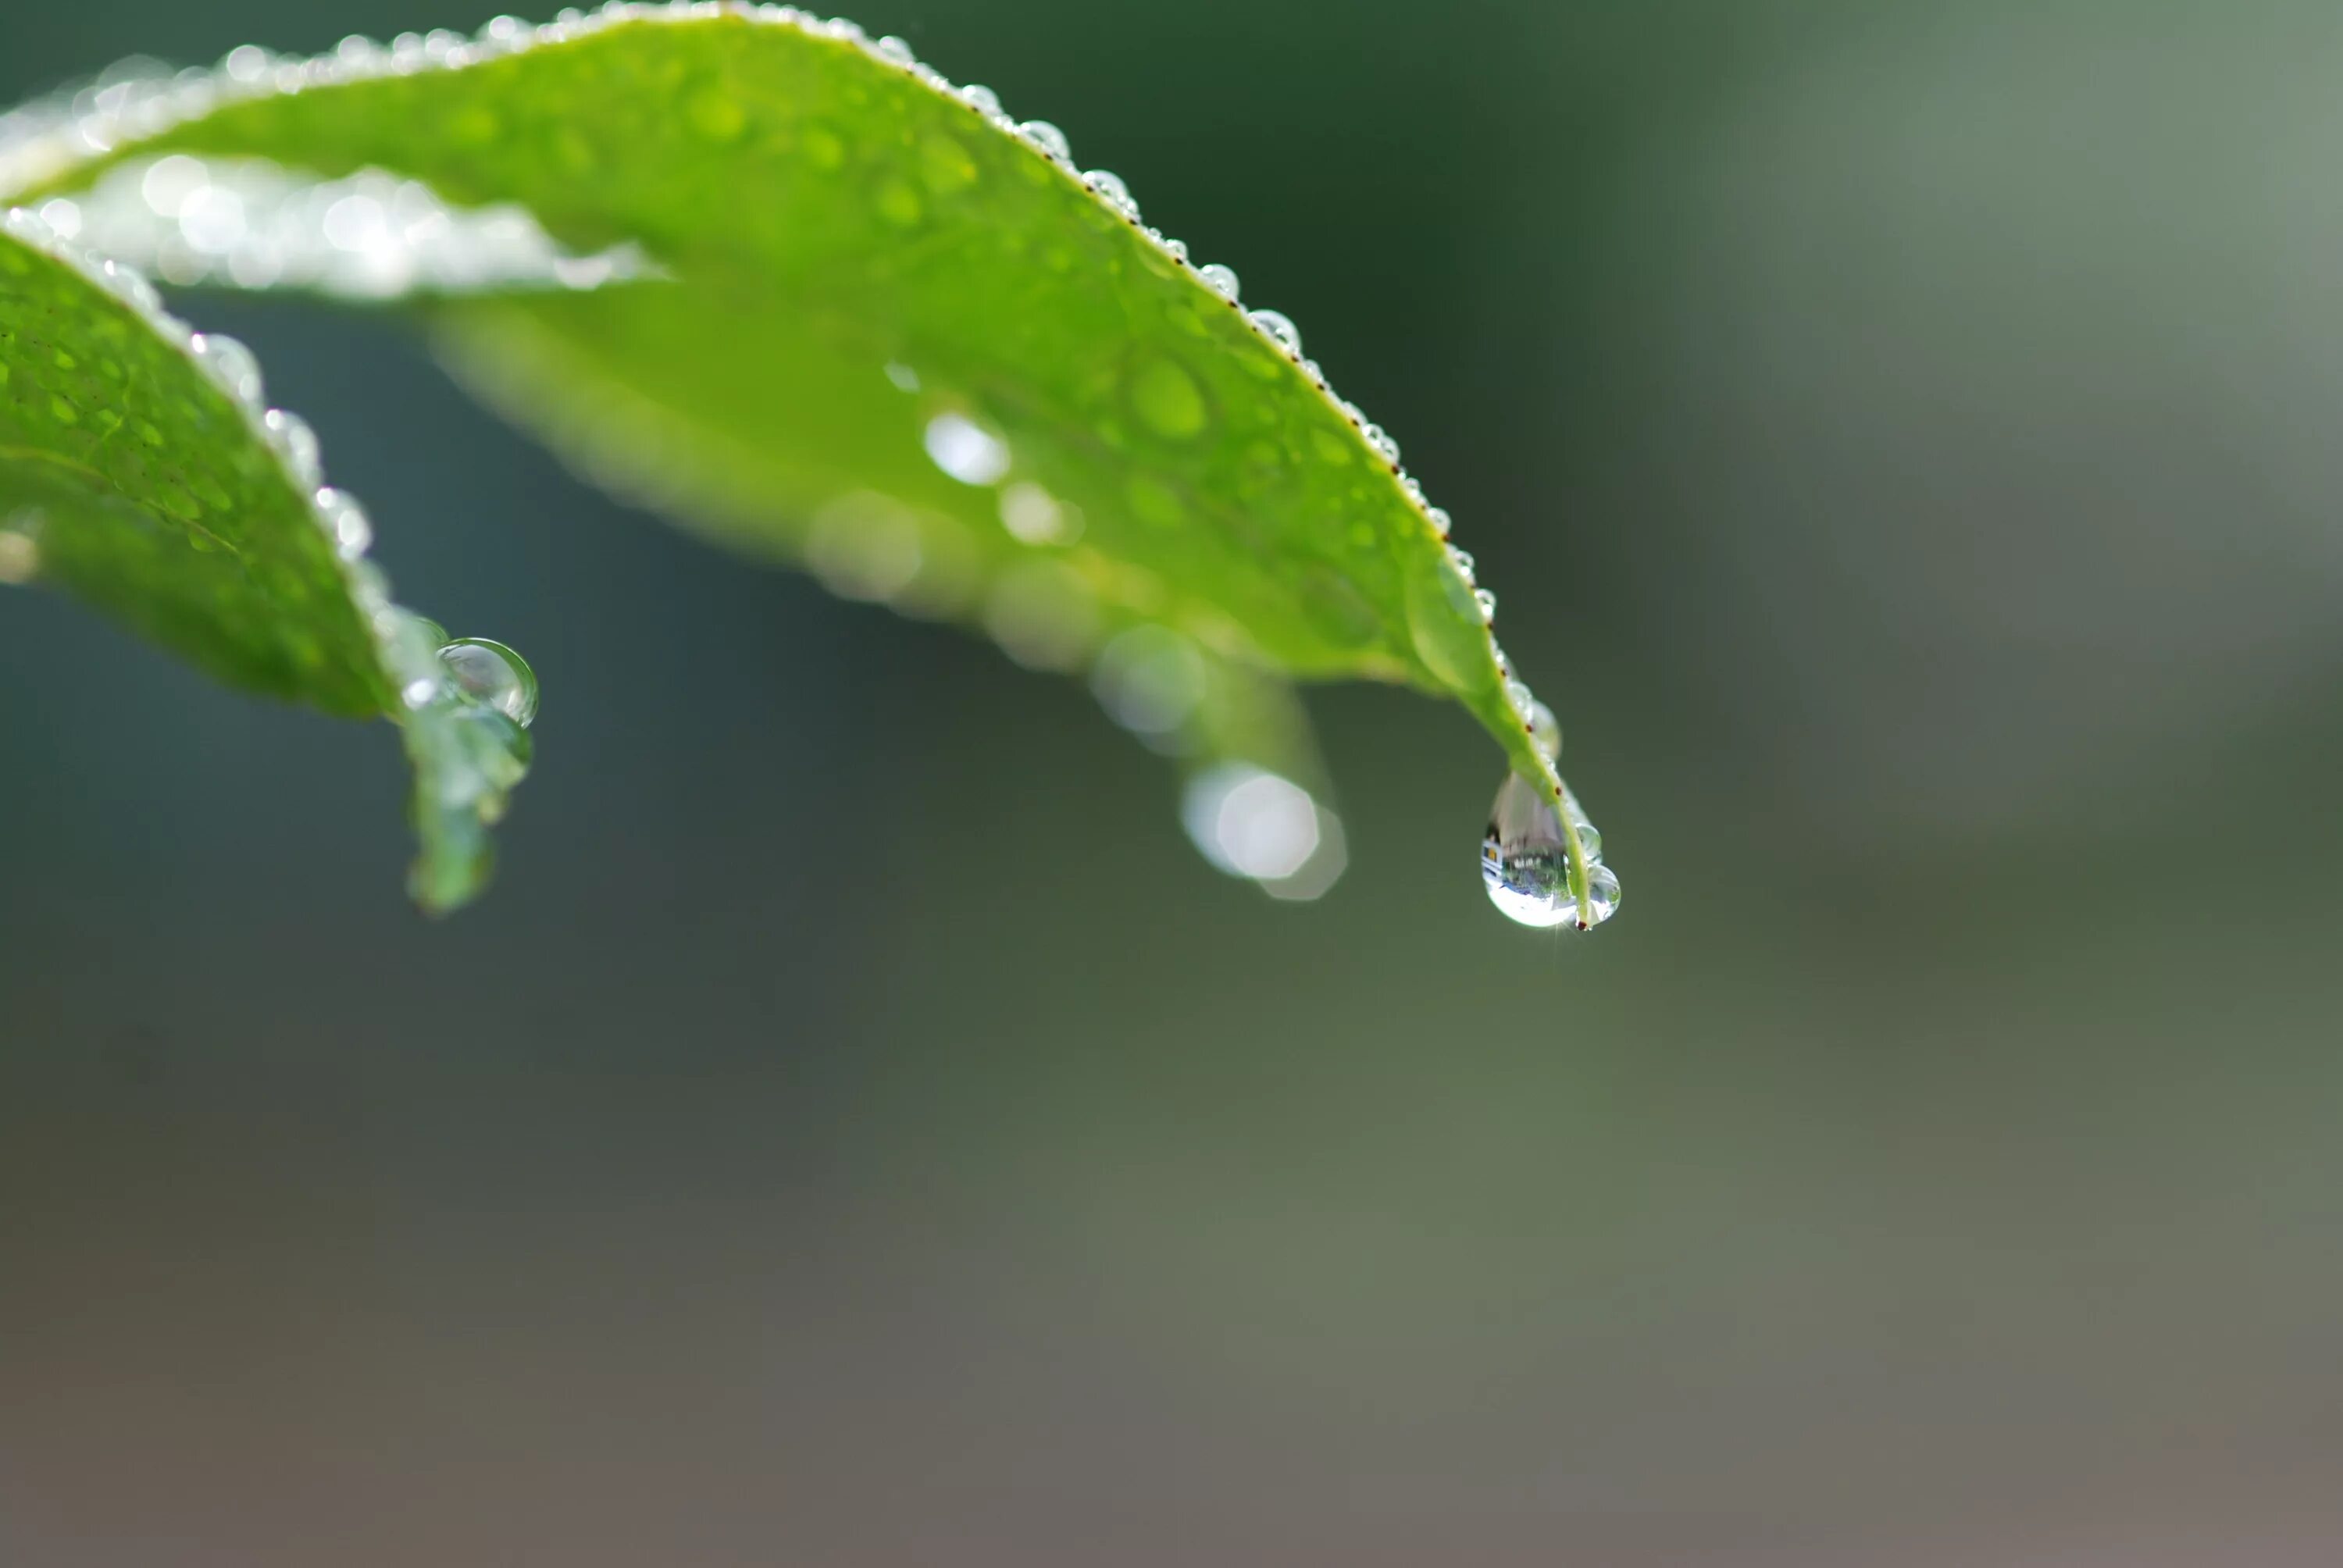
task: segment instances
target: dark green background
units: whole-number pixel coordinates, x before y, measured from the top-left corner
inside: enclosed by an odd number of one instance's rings
[[[1515,931],[1485,907],[1471,861],[1499,763],[1462,714],[1393,690],[1314,693],[1351,833],[1353,872],[1321,905],[1279,908],[1204,867],[1178,832],[1172,776],[1072,684],[1024,676],[981,642],[833,601],[598,499],[464,403],[396,330],[325,311],[194,299],[192,318],[246,336],[374,517],[403,598],[531,656],[548,695],[496,893],[445,925],[407,910],[395,738],[236,698],[49,597],[0,600],[0,1562],[83,1565],[1415,1564],[2328,1563],[2343,1549],[2343,967],[2335,958],[2343,635],[2343,18],[2310,4],[1191,5],[1147,9],[930,0],[859,13],[1127,177],[1151,218],[1294,315],[1339,388],[1390,428],[1502,598],[1503,639],[1569,731],[1569,767],[1629,890],[1621,920],[1586,941]],[[446,5],[85,0],[0,15],[0,95],[24,95],[137,48],[181,61],[483,18]]]

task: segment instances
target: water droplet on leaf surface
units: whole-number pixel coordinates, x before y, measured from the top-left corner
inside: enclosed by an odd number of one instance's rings
[[[528,662],[510,647],[488,638],[466,638],[454,640],[437,651],[457,687],[468,698],[493,709],[524,729],[534,721],[538,703],[538,684]]]
[[[1526,717],[1526,722],[1534,745],[1551,760],[1559,759],[1562,745],[1562,733],[1558,721],[1548,706],[1534,700]],[[1587,852],[1591,857],[1594,851],[1590,849]]]
[[[271,444],[283,457],[289,472],[304,487],[315,489],[323,480],[319,442],[312,428],[301,417],[284,409],[271,409],[265,415],[263,424]]]
[[[1110,171],[1095,170],[1084,174],[1083,178],[1087,186],[1111,207],[1130,217],[1137,217],[1139,209],[1124,181]]]
[[[1256,309],[1248,314],[1252,324],[1273,338],[1284,348],[1288,355],[1298,358],[1302,352],[1302,342],[1298,329],[1290,318],[1281,312],[1266,309]]]
[[[1063,131],[1050,122],[1035,120],[1022,123],[1018,128],[1020,136],[1061,165],[1071,165],[1071,146]]]
[[[373,538],[369,518],[357,502],[345,492],[329,487],[317,490],[315,499],[317,516],[335,545],[337,553],[344,559],[357,559],[369,548]]]
[[[196,358],[215,383],[240,403],[257,407],[262,399],[263,381],[256,359],[246,346],[229,336],[207,333],[196,335],[190,345]]]

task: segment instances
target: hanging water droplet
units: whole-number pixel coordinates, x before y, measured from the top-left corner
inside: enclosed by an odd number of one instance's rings
[[[1622,892],[1618,878],[1606,867],[1597,864],[1590,866],[1587,882],[1590,926],[1602,924],[1616,913]]]
[[[1070,144],[1064,133],[1050,122],[1034,120],[1022,123],[1018,128],[1020,135],[1054,161],[1071,166],[1071,161]]]
[[[262,401],[263,384],[258,364],[249,349],[238,340],[226,335],[206,333],[196,335],[189,346],[198,362],[217,386],[239,402],[256,408]]]
[[[518,652],[507,646],[485,638],[458,638],[437,650],[456,686],[469,698],[494,709],[524,729],[533,722],[538,705],[538,685],[531,668]]]
[[[1580,843],[1582,855],[1593,865],[1599,862],[1603,840],[1601,833],[1590,823],[1582,819],[1577,819],[1572,823]]]
[[[1249,313],[1249,318],[1253,325],[1279,342],[1288,355],[1298,358],[1302,352],[1302,342],[1296,325],[1282,313],[1268,309],[1257,309]]]
[[[1575,921],[1575,904],[1568,887],[1569,858],[1565,835],[1556,807],[1534,783],[1510,772],[1497,793],[1481,849],[1481,864],[1488,896],[1498,910],[1518,924],[1544,928]]]
[[[1236,300],[1240,294],[1240,281],[1238,276],[1232,268],[1221,264],[1209,264],[1198,268],[1198,276],[1207,286],[1227,299]]]
[[[1550,760],[1558,760],[1561,753],[1563,737],[1558,721],[1550,709],[1541,702],[1533,701],[1526,719],[1533,743]]]

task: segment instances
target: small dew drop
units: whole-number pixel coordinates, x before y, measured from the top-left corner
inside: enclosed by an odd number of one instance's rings
[[[196,359],[215,383],[240,403],[257,407],[262,399],[263,381],[256,359],[242,342],[223,334],[196,334],[190,346]]]
[[[1020,136],[1059,164],[1071,166],[1071,143],[1061,129],[1049,122],[1035,120],[1022,123],[1018,128]]]
[[[1302,342],[1298,329],[1291,319],[1281,312],[1268,309],[1257,309],[1249,313],[1249,318],[1254,326],[1276,340],[1289,356],[1299,358],[1302,353]]]
[[[1426,509],[1425,516],[1442,539],[1448,538],[1452,530],[1452,520],[1449,513],[1443,508],[1433,507]]]
[[[1493,622],[1496,610],[1496,597],[1490,589],[1476,589],[1473,598],[1484,624]]]
[[[960,414],[947,412],[936,416],[926,427],[923,443],[931,460],[946,474],[964,484],[981,487],[998,483],[1009,471],[1011,457],[1003,439]]]
[[[989,117],[1001,114],[1001,106],[997,95],[990,88],[980,85],[971,84],[960,89],[960,96],[973,108]]]
[[[1621,889],[1618,877],[1606,867],[1598,864],[1590,866],[1587,882],[1590,925],[1599,925],[1608,920],[1617,910],[1621,899]]]
[[[1210,264],[1198,268],[1198,276],[1208,286],[1226,299],[1236,300],[1240,294],[1240,281],[1238,276],[1232,268],[1221,264]]]
[[[82,214],[78,204],[70,199],[59,197],[45,203],[39,210],[39,218],[46,223],[56,237],[69,241],[79,237],[83,224]]]
[[[1084,183],[1111,207],[1128,216],[1136,216],[1140,209],[1124,181],[1110,171],[1095,170],[1083,175]]]
[[[1526,720],[1534,745],[1551,760],[1559,760],[1562,746],[1562,732],[1557,719],[1550,709],[1541,702],[1533,701],[1526,716]]]
[[[362,557],[371,545],[373,535],[368,518],[357,502],[345,492],[329,487],[318,490],[314,498],[317,513],[340,557],[347,560]]]
[[[457,638],[437,650],[457,688],[468,697],[492,709],[525,729],[533,722],[538,708],[538,686],[532,669],[518,652],[505,645],[485,638]]]
[[[1602,834],[1591,823],[1581,819],[1574,823],[1580,844],[1582,853],[1590,863],[1600,860],[1602,844]]]
[[[100,265],[98,278],[105,287],[141,314],[151,318],[160,314],[164,307],[160,295],[144,276],[115,260],[107,259]]]
[[[271,409],[264,416],[263,426],[272,446],[282,457],[289,472],[304,488],[314,489],[322,482],[322,466],[318,439],[309,426],[298,416],[283,409]]]

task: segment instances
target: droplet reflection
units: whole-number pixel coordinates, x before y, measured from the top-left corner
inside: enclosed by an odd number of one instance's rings
[[[1575,921],[1576,910],[1568,883],[1569,859],[1565,836],[1557,809],[1531,781],[1510,772],[1497,793],[1481,850],[1481,865],[1489,897],[1498,910],[1517,923],[1535,927],[1554,927]]]
[[[1548,798],[1541,786],[1517,774],[1509,774],[1497,794],[1481,850],[1481,865],[1489,898],[1501,912],[1519,923],[1541,929],[1577,923],[1581,915],[1569,885],[1569,849],[1559,805]],[[1586,926],[1601,924],[1614,913],[1621,897],[1619,879],[1599,859],[1603,840],[1572,799],[1567,803],[1587,867]]]

